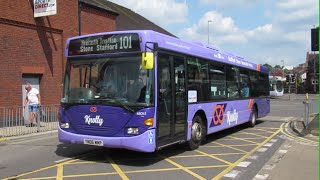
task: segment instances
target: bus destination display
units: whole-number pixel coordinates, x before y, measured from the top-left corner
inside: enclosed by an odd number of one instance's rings
[[[79,39],[75,39],[70,41],[69,46],[68,55],[74,56],[75,55],[98,54],[106,53],[123,52],[129,52],[140,51],[140,47],[139,38],[138,34],[135,34],[131,33],[129,34],[118,34],[104,35],[88,37],[83,38]]]

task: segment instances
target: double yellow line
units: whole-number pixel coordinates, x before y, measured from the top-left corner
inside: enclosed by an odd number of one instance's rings
[[[282,133],[288,137],[289,138],[295,140],[299,142],[301,142],[313,145],[318,145],[320,144],[316,141],[315,141],[301,137],[299,137],[287,131],[288,126],[289,128],[289,123],[287,122],[283,123],[282,123],[280,127],[281,133]]]

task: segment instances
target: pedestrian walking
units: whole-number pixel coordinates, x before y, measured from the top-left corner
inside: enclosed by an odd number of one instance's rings
[[[38,89],[32,87],[30,83],[27,83],[26,87],[25,85],[26,92],[27,90],[26,98],[24,106],[24,109],[28,103],[29,117],[30,124],[26,125],[30,127],[34,126],[34,121],[36,122],[38,116],[39,108],[41,104],[41,100],[39,91],[38,90]]]

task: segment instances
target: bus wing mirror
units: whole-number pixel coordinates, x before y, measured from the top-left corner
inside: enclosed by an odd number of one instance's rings
[[[152,52],[146,52],[142,53],[142,68],[145,69],[153,69],[154,63],[154,53]]]

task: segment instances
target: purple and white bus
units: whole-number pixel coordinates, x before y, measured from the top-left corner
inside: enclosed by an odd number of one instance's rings
[[[186,143],[190,149],[196,149],[207,134],[213,133],[246,123],[251,126],[255,125],[256,119],[267,115],[270,111],[269,84],[268,71],[266,67],[248,61],[241,57],[225,52],[221,52],[213,47],[197,43],[189,43],[173,37],[149,30],[136,30],[132,31],[118,31],[79,36],[68,39],[65,53],[67,57],[67,62],[64,83],[64,89],[59,116],[59,141],[67,143],[84,144],[114,148],[123,148],[136,151],[153,152],[167,146],[179,143]]]

